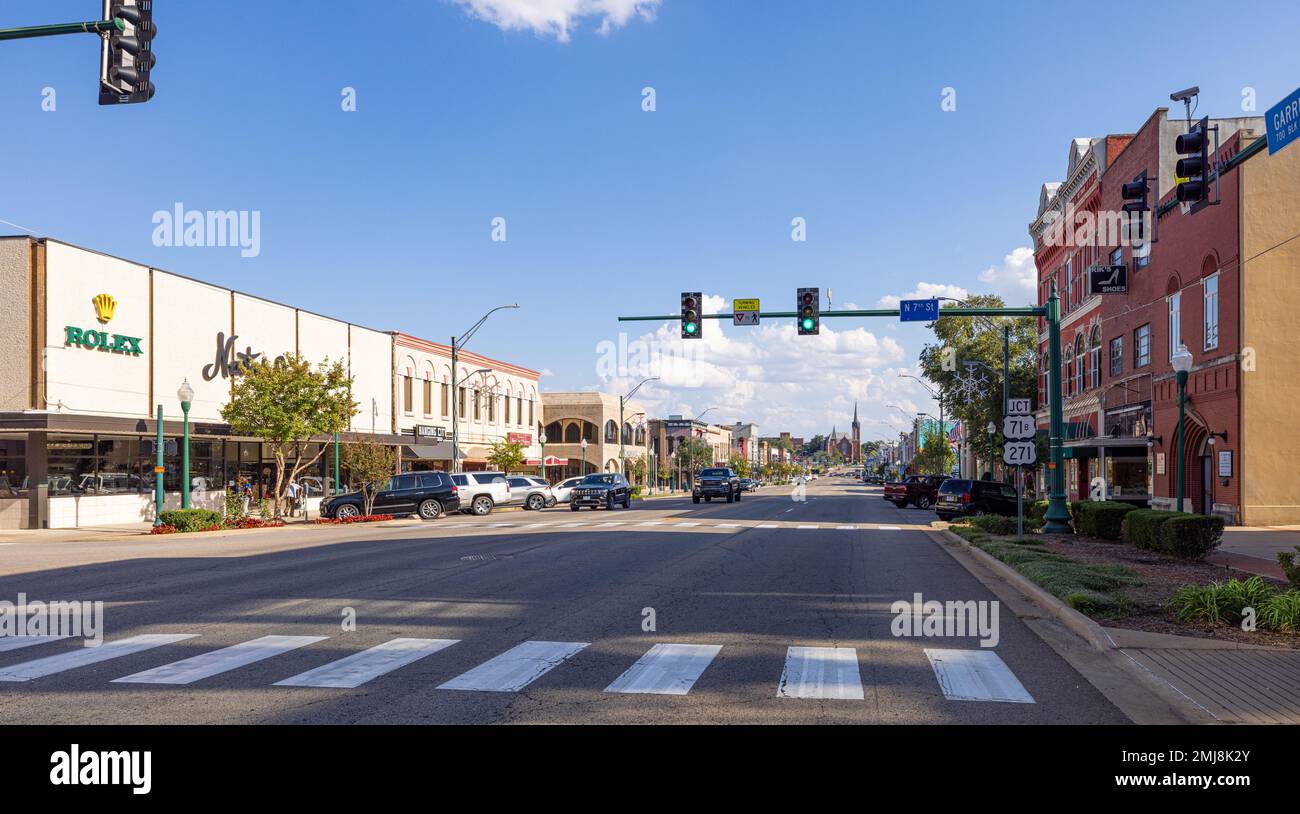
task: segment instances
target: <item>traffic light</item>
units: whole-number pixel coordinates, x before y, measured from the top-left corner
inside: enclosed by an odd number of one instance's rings
[[[152,0],[103,0],[103,19],[121,19],[124,23],[124,31],[115,31],[104,37],[101,47],[100,91],[99,105],[144,103],[153,97],[156,89],[150,79],[150,72],[156,62],[151,43],[157,31],[153,21]]]
[[[1176,152],[1184,157],[1177,161],[1175,169],[1177,184],[1176,196],[1180,202],[1195,204],[1204,203],[1207,198],[1208,185],[1207,181],[1209,164],[1208,155],[1208,116],[1203,118],[1188,132],[1177,137],[1175,146]]]
[[[681,297],[681,335],[682,339],[695,338],[700,338],[701,334],[700,306],[702,302],[701,292],[682,292]]]
[[[820,310],[819,288],[798,288],[797,293],[797,326],[799,335],[819,335]]]
[[[1149,211],[1148,194],[1148,172],[1144,169],[1132,182],[1124,183],[1121,188],[1123,201],[1121,209],[1127,216],[1125,222],[1128,232],[1128,240],[1136,246],[1140,246],[1145,240],[1144,226],[1145,222],[1145,213]]]

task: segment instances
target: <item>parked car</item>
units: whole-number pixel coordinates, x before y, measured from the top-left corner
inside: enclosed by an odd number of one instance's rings
[[[495,506],[509,503],[511,499],[511,488],[504,472],[468,472],[451,474],[452,481],[459,489],[462,512],[482,516],[489,515]]]
[[[742,491],[757,491],[760,485],[759,481],[749,478],[742,478],[740,481]]]
[[[1016,492],[1013,486],[999,482],[964,479],[948,479],[939,487],[935,510],[941,520],[949,520],[958,516],[982,516],[988,514],[1016,515]]]
[[[740,501],[742,492],[740,478],[729,468],[723,467],[703,468],[694,480],[692,495],[693,503],[698,504],[702,498],[710,503],[713,497],[725,498],[727,502]]]
[[[572,489],[582,481],[582,476],[567,479],[553,486],[552,491],[553,495],[558,503],[566,503],[570,502]]]
[[[572,490],[570,500],[570,510],[577,511],[584,506],[594,508],[602,506],[612,511],[615,505],[621,505],[625,508],[631,508],[631,487],[625,476],[620,473],[597,473],[585,476]]]
[[[521,504],[525,510],[538,510],[556,505],[556,501],[550,484],[539,477],[529,476],[511,476],[507,478],[510,488],[510,504]]]
[[[887,483],[884,488],[883,498],[901,508],[911,505],[921,509],[929,509],[935,504],[940,485],[949,477],[945,475],[913,475],[900,482]]]
[[[451,476],[440,471],[398,474],[382,485],[375,494],[372,510],[374,514],[417,515],[426,521],[460,508],[460,496]],[[362,515],[365,510],[364,495],[360,490],[324,498],[319,506],[322,517],[343,519]]]

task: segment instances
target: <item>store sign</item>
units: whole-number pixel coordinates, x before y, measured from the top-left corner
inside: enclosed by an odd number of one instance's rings
[[[1128,269],[1126,265],[1119,264],[1117,265],[1101,265],[1093,266],[1088,269],[1090,294],[1126,294],[1128,290]]]
[[[442,442],[445,438],[445,428],[440,426],[428,425],[416,425],[414,429],[414,433],[417,438],[423,438],[432,439],[438,442]]]
[[[216,351],[214,361],[203,368],[202,373],[204,380],[211,381],[219,376],[223,378],[232,378],[248,373],[264,354],[253,352],[250,345],[242,353],[236,350],[235,343],[239,336],[233,334],[227,339],[222,331],[216,334]],[[273,361],[276,366],[284,364],[287,358],[279,356]]]
[[[140,345],[142,338],[113,333],[91,328],[81,328],[69,325],[65,327],[65,345],[90,350],[97,350],[135,356],[143,354]],[[99,324],[106,324],[112,320],[117,302],[113,297],[103,292],[91,299]]]
[[[532,442],[532,438],[531,434],[519,433],[507,433],[507,441],[524,446],[531,446]]]
[[[1228,478],[1232,476],[1232,450],[1222,450],[1218,452],[1218,476],[1222,478]]]

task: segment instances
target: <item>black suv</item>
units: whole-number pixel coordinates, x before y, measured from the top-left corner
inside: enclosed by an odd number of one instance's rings
[[[963,479],[948,479],[940,486],[935,507],[938,517],[943,520],[949,520],[957,516],[981,516],[987,514],[1016,516],[1016,491],[1014,487],[1000,482]]]
[[[442,472],[414,472],[395,476],[380,487],[375,496],[372,509],[375,514],[409,515],[414,513],[422,519],[431,520],[447,512],[456,511],[460,506],[458,491],[448,475]],[[359,516],[364,513],[364,495],[359,491],[324,498],[320,505],[321,517],[342,519]]]
[[[611,511],[615,505],[621,505],[625,508],[631,508],[631,487],[624,475],[617,473],[600,473],[587,475],[571,490],[570,507],[571,511],[577,511],[583,506],[597,507],[602,506]]]
[[[740,479],[730,468],[706,468],[701,470],[694,482],[692,497],[694,503],[698,504],[703,497],[709,503],[713,497],[725,498],[728,503],[741,500],[742,490]]]

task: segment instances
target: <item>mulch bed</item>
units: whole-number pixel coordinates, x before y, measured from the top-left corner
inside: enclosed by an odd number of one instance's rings
[[[1117,564],[1132,568],[1144,584],[1128,587],[1121,591],[1131,604],[1118,615],[1094,617],[1099,623],[1152,632],[1208,638],[1258,645],[1300,649],[1300,634],[1260,630],[1247,632],[1233,625],[1210,626],[1178,622],[1167,609],[1166,604],[1180,587],[1189,584],[1204,585],[1214,581],[1225,581],[1234,577],[1243,580],[1256,575],[1208,562],[1183,560],[1158,552],[1141,549],[1121,543],[1074,535],[1039,535],[1048,550],[1084,563],[1099,564]],[[1283,590],[1289,587],[1286,582],[1260,577]]]

